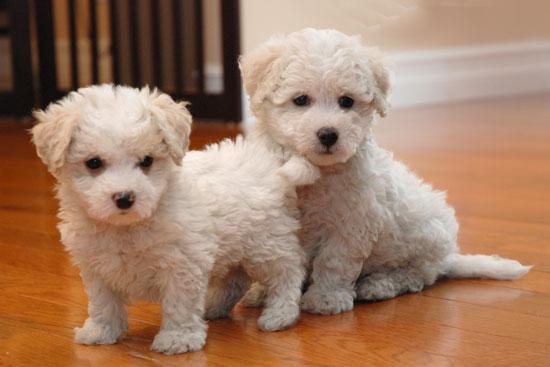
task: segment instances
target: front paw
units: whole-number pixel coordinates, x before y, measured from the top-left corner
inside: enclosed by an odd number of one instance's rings
[[[155,337],[152,345],[151,350],[169,355],[179,354],[188,352],[199,351],[204,347],[206,339],[206,329],[198,329],[196,330],[188,330],[184,331],[180,330],[161,330]]]
[[[301,309],[310,313],[326,315],[336,314],[352,310],[353,308],[353,304],[354,296],[352,292],[344,290],[322,290],[310,287],[306,293],[302,296],[301,305]]]
[[[263,306],[265,297],[265,287],[259,284],[253,284],[251,288],[247,292],[241,300],[241,304],[246,307],[255,308]]]
[[[315,183],[321,176],[321,172],[319,168],[313,164],[305,157],[294,155],[279,169],[278,173],[291,183],[298,186],[309,185]]]
[[[286,329],[290,327],[296,323],[299,317],[300,311],[298,304],[288,304],[288,305],[273,307],[265,308],[262,314],[258,320],[258,326],[261,330],[266,331],[278,331]]]
[[[216,306],[211,306],[206,308],[205,314],[204,316],[205,320],[216,320],[228,318],[231,310],[229,310],[225,307],[222,306],[224,305],[218,305]]]
[[[83,326],[79,328],[75,328],[75,342],[79,344],[91,345],[98,344],[114,344],[126,332],[126,325],[116,325],[116,323],[112,325],[99,323],[89,318],[85,322]]]

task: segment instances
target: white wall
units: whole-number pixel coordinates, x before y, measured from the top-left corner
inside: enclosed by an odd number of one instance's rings
[[[334,28],[350,34],[361,34],[367,42],[390,51],[447,47],[452,47],[515,42],[523,40],[543,39],[550,40],[550,1],[546,0],[337,0],[241,0],[242,44],[245,53],[274,33],[287,33],[307,27]]]
[[[510,95],[550,91],[550,0],[307,0],[241,0],[242,50],[245,54],[274,33],[287,33],[307,27],[324,28],[334,28],[349,34],[360,34],[367,43],[384,49],[395,60],[397,80],[394,92],[394,106],[398,107],[450,102]]]

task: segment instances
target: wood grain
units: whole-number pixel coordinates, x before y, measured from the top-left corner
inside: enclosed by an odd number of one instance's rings
[[[396,111],[375,129],[379,144],[388,148],[434,186],[447,191],[449,200],[455,206],[461,225],[460,240],[463,251],[471,253],[497,253],[536,266],[526,277],[518,281],[444,280],[423,292],[380,303],[358,304],[352,312],[329,317],[304,314],[297,326],[285,332],[265,333],[256,329],[257,310],[237,307],[230,319],[211,322],[205,351],[179,356],[168,357],[148,351],[160,321],[159,305],[140,303],[130,308],[130,332],[118,345],[87,347],[72,343],[73,328],[80,325],[86,317],[86,299],[77,270],[63,250],[55,226],[57,205],[52,192],[54,181],[36,157],[26,132],[28,125],[9,119],[0,119],[0,366],[243,366],[362,366],[366,365],[473,366],[548,366],[550,362],[550,95],[537,96],[432,108],[421,108]],[[238,126],[198,123],[192,136],[193,148],[239,133]]]

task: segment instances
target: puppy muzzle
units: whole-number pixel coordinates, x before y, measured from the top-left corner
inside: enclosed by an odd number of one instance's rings
[[[328,153],[332,146],[336,144],[339,135],[337,130],[335,128],[329,127],[324,127],[320,129],[319,129],[316,134],[319,141],[325,148]]]
[[[126,191],[122,192],[116,193],[112,196],[112,198],[118,208],[121,209],[125,210],[130,209],[133,205],[135,201],[135,195],[133,191]]]

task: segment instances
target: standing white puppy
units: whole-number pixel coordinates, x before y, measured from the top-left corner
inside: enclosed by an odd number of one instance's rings
[[[321,168],[322,178],[314,184],[298,190],[301,213],[301,239],[308,255],[311,269],[308,288],[302,299],[302,308],[313,313],[334,314],[352,309],[354,298],[365,300],[381,300],[394,297],[405,292],[416,292],[432,284],[440,277],[482,277],[500,279],[514,279],[524,274],[530,269],[514,261],[491,256],[458,254],[457,236],[458,226],[453,209],[446,202],[444,193],[436,191],[375,143],[371,128],[376,115],[385,116],[388,110],[392,76],[388,63],[377,50],[363,45],[358,37],[350,37],[333,30],[306,29],[286,36],[275,36],[241,59],[241,66],[245,87],[250,99],[250,107],[257,120],[250,137],[270,146],[274,155],[304,157]],[[245,298],[249,305],[261,304],[263,289],[258,285]]]
[[[299,225],[295,199],[295,184],[312,183],[318,176],[317,169],[299,157],[284,165],[261,146],[239,140],[235,144],[228,141],[204,151],[191,153],[182,161],[188,145],[191,117],[184,104],[174,102],[168,95],[141,89],[105,85],[80,89],[35,115],[39,122],[32,131],[38,154],[57,179],[61,239],[81,273],[89,298],[89,316],[82,327],[76,329],[75,341],[84,344],[112,344],[122,337],[127,328],[126,303],[135,298],[161,302],[163,323],[151,346],[153,350],[170,354],[199,350],[205,344],[206,326],[202,315],[212,318],[225,317],[247,288],[249,277],[268,286],[264,311],[257,322],[262,330],[279,330],[290,326],[298,320],[301,286],[305,275],[303,251],[296,235]],[[209,277],[212,284],[207,295]]]

